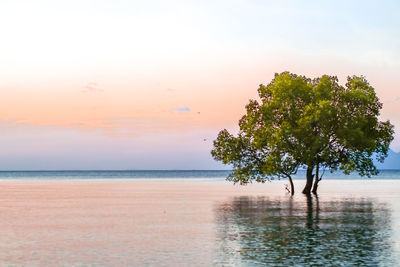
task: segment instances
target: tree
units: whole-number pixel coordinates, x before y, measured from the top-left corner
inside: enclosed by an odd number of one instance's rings
[[[379,162],[384,161],[394,134],[393,125],[388,121],[378,121],[379,113],[382,106],[373,88],[364,77],[352,76],[347,78],[347,83],[343,86],[339,85],[337,77],[325,75],[319,78],[312,79],[287,72],[276,74],[274,78],[267,86],[261,84],[258,89],[260,101],[252,100],[246,105],[247,112],[239,121],[239,133],[235,137],[225,129],[220,131],[211,152],[214,159],[233,166],[233,172],[226,178],[235,183],[246,184],[252,181],[263,182],[274,179],[288,178],[291,186],[291,193],[295,194],[292,177],[300,167],[306,169],[306,184],[303,190],[303,194],[317,193],[318,184],[322,178],[321,169],[328,169],[332,172],[339,169],[346,174],[356,171],[362,176],[378,175],[378,171],[373,162],[374,155]]]

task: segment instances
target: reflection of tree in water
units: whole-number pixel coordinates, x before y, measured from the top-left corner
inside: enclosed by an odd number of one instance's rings
[[[395,264],[392,254],[390,239],[391,230],[389,209],[384,205],[365,199],[346,199],[338,201],[322,201],[310,196],[303,199],[277,199],[241,197],[220,205],[216,208],[216,213],[218,229],[218,243],[219,249],[214,263],[227,264],[252,264],[269,263],[274,266],[309,265],[327,266],[331,265],[338,266],[374,266],[384,264],[390,265]]]

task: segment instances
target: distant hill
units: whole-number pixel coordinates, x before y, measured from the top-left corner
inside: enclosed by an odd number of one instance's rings
[[[399,152],[395,152],[391,150],[389,150],[388,156],[385,160],[384,163],[381,163],[375,162],[378,169],[400,169],[400,154]]]

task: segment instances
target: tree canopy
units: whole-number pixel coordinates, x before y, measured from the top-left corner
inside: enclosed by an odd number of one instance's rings
[[[219,132],[211,153],[215,160],[232,165],[234,171],[226,178],[236,183],[245,184],[253,180],[263,182],[276,178],[288,178],[291,184],[291,191],[293,195],[294,190],[291,176],[296,173],[299,168],[307,168],[306,177],[307,181],[303,193],[317,192],[318,183],[321,179],[320,168],[332,171],[340,169],[346,174],[356,171],[362,176],[377,175],[378,171],[373,162],[373,156],[381,163],[387,155],[390,143],[393,139],[393,125],[388,121],[379,121],[379,115],[382,105],[377,96],[374,89],[363,76],[352,76],[347,78],[347,83],[343,86],[339,84],[337,77],[325,75],[316,79],[312,79],[287,72],[276,74],[274,78],[268,85],[260,85],[258,89],[259,101],[251,100],[246,106],[246,113],[239,121],[239,132],[237,136],[232,135],[225,129]]]

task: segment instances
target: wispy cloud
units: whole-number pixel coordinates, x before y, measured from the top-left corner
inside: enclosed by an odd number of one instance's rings
[[[180,106],[182,107],[176,107],[171,110],[171,111],[181,113],[186,113],[191,112],[191,109],[189,107],[185,106]]]
[[[93,82],[90,82],[85,85],[81,91],[81,92],[86,93],[100,93],[104,92],[104,90],[99,88],[98,84]]]

